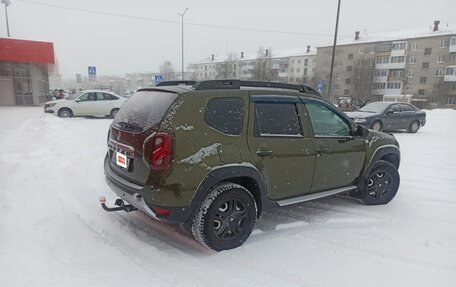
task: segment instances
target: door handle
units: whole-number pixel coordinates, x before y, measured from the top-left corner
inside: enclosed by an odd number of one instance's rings
[[[330,152],[329,151],[329,149],[316,149],[316,152],[317,156],[322,156],[322,154]]]
[[[262,157],[269,156],[273,154],[273,151],[259,150],[255,153],[259,156]]]

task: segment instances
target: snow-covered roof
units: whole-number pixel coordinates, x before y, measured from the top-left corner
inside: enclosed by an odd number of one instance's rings
[[[348,37],[338,38],[337,42],[337,46],[357,44],[364,43],[383,42],[403,40],[438,36],[451,35],[456,35],[456,26],[452,24],[439,24],[439,31],[433,31],[433,26],[424,27],[413,29],[379,33],[369,33],[361,32],[359,35],[359,39],[355,41],[355,35]],[[317,47],[320,48],[332,46],[332,43],[326,43]]]
[[[240,61],[238,60],[247,61],[256,60],[258,57],[257,51],[253,53],[245,53],[241,59],[241,53],[232,53],[221,55],[214,55],[214,60],[210,57],[197,61],[192,62],[191,64],[219,63],[235,60]],[[305,48],[296,48],[277,50],[272,49],[271,52],[272,58],[298,57],[299,56],[309,56],[316,55],[317,49],[311,47],[309,52],[307,52],[307,47]]]

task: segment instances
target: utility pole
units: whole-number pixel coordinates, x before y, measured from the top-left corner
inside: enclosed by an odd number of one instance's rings
[[[338,0],[338,4],[336,20],[335,32],[334,39],[333,48],[331,65],[330,74],[329,84],[328,93],[329,100],[331,101],[331,94],[332,82],[333,72],[334,66],[335,54],[337,39],[338,30],[339,18],[340,8],[341,0]]]
[[[5,11],[6,21],[7,33],[8,37],[11,37],[9,28],[8,13],[7,7],[11,4],[10,0],[2,0],[2,2],[5,6]]]
[[[188,9],[189,8],[186,8],[183,13],[179,13],[177,14],[181,16],[182,24],[182,64],[181,77],[183,81],[184,79],[184,21],[183,23],[184,16]]]

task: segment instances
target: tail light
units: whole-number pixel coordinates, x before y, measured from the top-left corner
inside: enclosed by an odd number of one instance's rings
[[[172,159],[172,151],[173,153],[172,144],[173,146],[172,140],[172,136],[166,133],[162,132],[158,132],[151,137],[144,146],[144,154],[148,155],[149,159],[150,168],[153,170],[164,170],[168,169]]]

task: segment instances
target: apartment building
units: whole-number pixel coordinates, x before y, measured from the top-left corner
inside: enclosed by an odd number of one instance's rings
[[[374,35],[368,35],[356,32],[354,38],[339,41],[336,47],[332,85],[331,98],[329,99],[328,90],[332,53],[332,45],[317,47],[316,79],[322,81],[325,87],[322,95],[332,101],[342,96],[350,96],[364,100],[378,101],[382,99],[384,95],[413,95],[412,100],[416,106],[440,106],[456,104],[456,28],[448,25],[440,25],[440,21],[435,21],[433,26],[427,28]]]
[[[309,46],[302,48],[281,50],[261,49],[256,53],[231,53],[227,55],[211,55],[211,57],[189,64],[188,71],[188,75],[192,75],[192,79],[199,81],[202,80],[227,79],[258,80],[282,82],[286,82],[296,84],[310,83],[314,80],[316,49]]]

